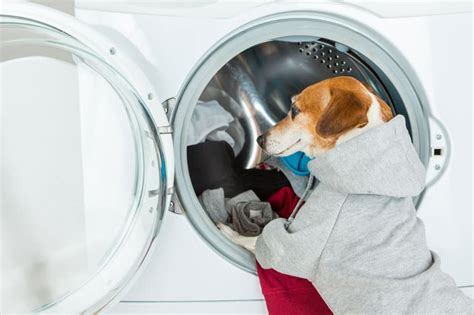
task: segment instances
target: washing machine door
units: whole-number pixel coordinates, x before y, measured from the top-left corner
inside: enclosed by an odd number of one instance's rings
[[[3,4],[0,20],[1,50],[0,58],[1,98],[0,108],[1,222],[1,313],[49,311],[59,313],[79,313],[99,310],[115,298],[139,270],[157,234],[164,211],[168,207],[173,179],[173,148],[168,120],[163,109],[145,76],[130,62],[117,45],[109,42],[70,16],[41,6]]]

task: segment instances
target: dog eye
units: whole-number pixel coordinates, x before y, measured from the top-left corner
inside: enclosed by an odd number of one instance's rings
[[[291,108],[291,114],[292,118],[295,118],[300,112],[298,108],[294,105],[292,105]]]

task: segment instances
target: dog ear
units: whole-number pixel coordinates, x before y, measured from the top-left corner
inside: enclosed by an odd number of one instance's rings
[[[392,119],[393,117],[393,113],[391,109],[384,100],[379,97],[375,91],[368,83],[362,82],[361,82],[369,92],[371,92],[373,95],[377,100],[377,101],[380,105],[382,116],[383,121],[386,122]]]
[[[382,116],[383,121],[386,122],[390,121],[393,117],[393,113],[391,108],[388,106],[386,102],[382,100],[379,96],[375,95],[375,96],[377,100],[380,105]]]
[[[370,97],[368,98],[363,98],[351,91],[336,89],[330,89],[331,97],[316,126],[316,132],[321,136],[325,138],[327,137],[338,136],[344,132],[356,127],[360,128],[366,125],[368,122],[367,112],[371,101]]]

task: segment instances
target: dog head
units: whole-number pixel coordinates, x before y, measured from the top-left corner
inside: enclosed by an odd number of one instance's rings
[[[257,138],[257,142],[268,154],[276,156],[288,156],[300,150],[310,157],[314,157],[364,132],[389,120],[393,117],[390,107],[365,85],[354,78],[343,76],[322,81],[305,88],[302,92],[291,99],[291,109],[286,117],[262,135]]]

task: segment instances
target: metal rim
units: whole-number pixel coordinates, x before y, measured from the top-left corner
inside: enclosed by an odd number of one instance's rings
[[[242,269],[252,273],[256,272],[253,256],[229,241],[220,233],[205,213],[193,190],[187,166],[186,133],[194,107],[201,93],[214,74],[229,60],[242,51],[257,44],[277,38],[295,36],[322,37],[338,42],[357,51],[364,56],[370,56],[370,60],[378,67],[380,72],[392,83],[406,104],[412,104],[407,110],[408,120],[412,128],[414,145],[422,161],[426,165],[429,159],[429,131],[427,119],[429,112],[427,99],[415,74],[401,53],[382,36],[363,24],[341,16],[315,11],[299,11],[270,15],[256,20],[238,29],[215,45],[200,61],[188,77],[179,94],[176,109],[173,115],[175,153],[176,159],[176,182],[178,195],[191,223],[201,237],[220,255],[230,262]]]

